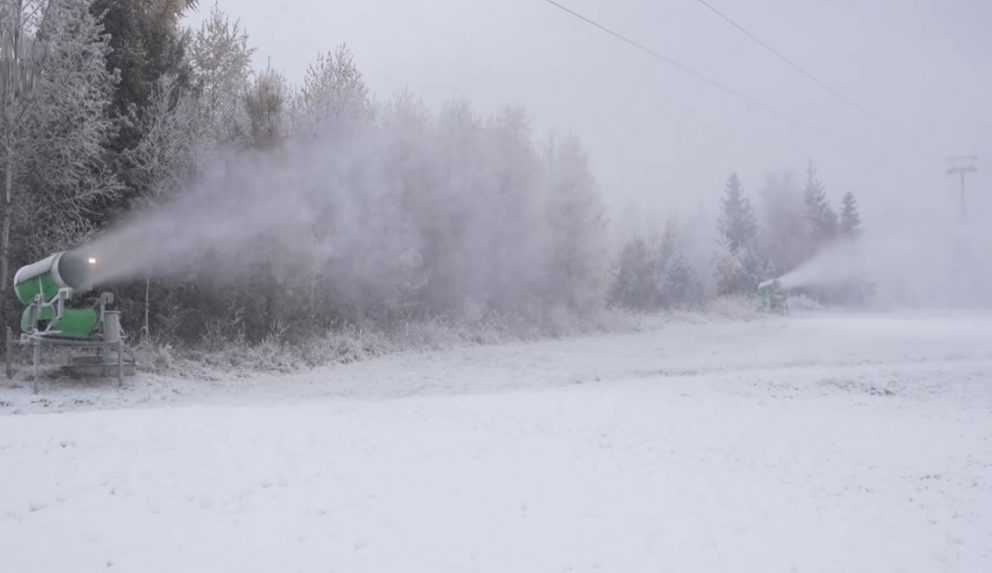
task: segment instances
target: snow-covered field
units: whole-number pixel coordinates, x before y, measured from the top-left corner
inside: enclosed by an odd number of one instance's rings
[[[736,321],[684,318],[637,333],[399,355],[295,375],[199,382],[153,378],[133,380],[120,392],[111,385],[47,386],[35,397],[25,388],[0,387],[0,524],[0,571],[440,571],[545,572],[588,571],[992,571],[992,315],[815,316]]]

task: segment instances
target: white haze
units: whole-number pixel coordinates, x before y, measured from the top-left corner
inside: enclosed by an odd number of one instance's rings
[[[907,229],[903,232],[873,232],[854,241],[844,240],[833,243],[819,253],[778,279],[784,289],[834,287],[860,280],[870,281],[876,289],[875,303],[884,306],[951,306],[960,307],[987,306],[992,303],[992,229],[964,223],[940,223],[936,217],[933,225]]]
[[[305,145],[292,144],[286,152],[277,154],[226,151],[206,160],[201,174],[173,202],[143,210],[81,249],[99,260],[96,284],[106,284],[142,278],[179,279],[189,276],[223,282],[248,279],[261,263],[273,265],[265,271],[278,276],[300,271],[314,273],[332,260],[363,275],[360,282],[385,284],[392,274],[413,272],[420,265],[418,241],[403,216],[384,199],[392,182],[385,181],[381,164],[363,171],[362,162],[371,159],[375,151],[361,148],[371,142],[354,139],[347,147],[327,141]],[[370,220],[370,205],[375,205],[374,221]],[[372,181],[359,181],[358,172]]]
[[[714,220],[723,183],[731,172],[738,172],[754,202],[764,173],[802,169],[814,159],[835,209],[846,191],[858,196],[866,229],[862,245],[842,263],[832,251],[803,266],[794,276],[829,282],[848,265],[870,274],[894,304],[944,304],[992,298],[982,292],[989,266],[981,254],[992,250],[989,233],[959,230],[956,220],[958,181],[944,175],[947,155],[978,153],[980,171],[969,179],[969,199],[976,205],[970,226],[980,230],[992,221],[992,106],[992,74],[986,73],[992,41],[982,26],[992,20],[992,3],[979,0],[906,2],[826,3],[813,0],[754,0],[713,3],[858,105],[852,106],[815,85],[692,0],[569,1],[565,4],[778,109],[783,117],[775,117],[700,83],[537,0],[490,2],[372,0],[360,3],[295,2],[285,6],[268,2],[221,0],[219,6],[243,22],[256,46],[256,66],[281,69],[295,82],[317,52],[348,42],[370,84],[381,98],[409,88],[434,108],[453,98],[467,98],[488,112],[516,102],[533,112],[538,128],[577,133],[587,144],[619,237],[628,236],[630,220],[657,233],[671,216],[687,221],[698,238],[708,235],[700,226]],[[705,274],[711,265],[700,253],[694,263]],[[713,250],[699,239],[693,249],[701,253]],[[190,18],[195,24],[206,10]]]
[[[804,169],[808,159],[815,159],[834,204],[848,190],[859,196],[867,223],[902,226],[953,200],[952,183],[944,176],[945,156],[972,152],[992,161],[992,74],[988,73],[987,54],[992,53],[992,38],[984,28],[992,19],[992,3],[983,0],[839,2],[815,0],[713,0],[713,4],[869,112],[865,114],[835,98],[775,58],[693,0],[568,0],[565,4],[780,110],[782,114],[817,128],[798,127],[708,87],[537,0],[374,0],[340,3],[304,0],[281,4],[256,0],[219,0],[220,7],[243,22],[257,48],[256,66],[278,68],[296,83],[316,54],[346,41],[374,91],[383,98],[407,87],[434,108],[453,98],[466,98],[488,113],[510,103],[530,109],[540,128],[577,133],[588,145],[609,205],[619,214],[630,205],[662,222],[674,212],[715,205],[729,172],[738,171],[746,187],[754,190],[767,170]],[[975,195],[990,194],[991,162],[973,181]],[[209,11],[202,7],[190,20],[196,23]]]
[[[96,283],[105,284],[143,278],[192,279],[203,288],[240,284],[265,293],[279,288],[283,300],[295,298],[312,307],[323,301],[334,308],[383,311],[411,308],[432,312],[478,313],[490,310],[524,310],[536,299],[582,307],[600,299],[608,254],[600,249],[604,227],[595,185],[575,140],[549,141],[539,149],[533,142],[524,116],[512,110],[484,122],[463,105],[453,105],[434,118],[408,100],[400,100],[381,110],[380,120],[328,124],[318,137],[297,135],[275,151],[230,153],[207,159],[202,173],[171,202],[141,211],[80,249],[99,260]],[[557,264],[567,259],[567,272]]]

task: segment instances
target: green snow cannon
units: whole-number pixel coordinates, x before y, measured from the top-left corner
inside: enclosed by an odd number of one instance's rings
[[[774,279],[763,282],[758,287],[758,293],[760,298],[762,311],[783,314],[787,313],[787,295],[785,291],[778,280]]]
[[[106,308],[112,301],[112,294],[103,293],[95,304],[87,304],[79,299],[93,288],[93,280],[99,264],[95,257],[75,252],[60,252],[18,270],[14,278],[15,293],[19,301],[27,306],[22,315],[20,328],[23,335],[51,338],[105,340],[107,336],[119,336],[119,314]]]

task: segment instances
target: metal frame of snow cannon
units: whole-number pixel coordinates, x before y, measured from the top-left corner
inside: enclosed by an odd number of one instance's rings
[[[72,306],[74,295],[92,291],[91,279],[97,262],[95,258],[62,252],[21,268],[15,275],[14,286],[17,299],[27,306],[22,314],[20,336],[15,340],[9,327],[6,332],[7,351],[5,355],[6,374],[9,379],[13,376],[12,351],[15,345],[32,347],[32,369],[33,389],[37,394],[41,355],[46,346],[90,351],[85,355],[75,355],[62,370],[73,376],[98,377],[116,376],[118,384],[122,385],[125,374],[133,374],[135,361],[125,345],[120,323],[120,312],[108,309],[115,300],[111,293],[101,293],[95,306]]]
[[[765,281],[758,285],[758,293],[761,303],[761,309],[766,312],[781,314],[788,314],[787,293],[782,287],[778,279],[773,279]]]

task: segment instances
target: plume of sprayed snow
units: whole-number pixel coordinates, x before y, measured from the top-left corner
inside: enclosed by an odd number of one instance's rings
[[[845,239],[833,242],[815,256],[801,264],[795,269],[779,278],[779,285],[785,289],[791,289],[815,287],[828,287],[846,284],[865,276],[870,270],[859,242]]]
[[[839,240],[829,245],[813,257],[778,279],[784,289],[827,288],[849,285],[861,281],[873,284],[875,292],[875,304],[885,306],[948,307],[989,306],[992,302],[992,233],[978,225],[955,224],[911,227],[866,235],[856,240]]]
[[[377,235],[372,226],[388,227],[393,235],[402,234],[402,220],[389,211],[390,203],[374,195],[386,187],[383,181],[368,181],[363,185],[364,201],[377,203],[378,224],[359,212],[356,193],[345,192],[343,186],[361,184],[356,176],[348,183],[349,172],[354,176],[356,153],[349,149],[347,160],[339,154],[317,154],[318,146],[298,146],[282,157],[263,154],[227,154],[209,161],[199,177],[171,203],[141,210],[104,235],[81,248],[100,262],[94,282],[109,283],[143,277],[179,277],[191,273],[237,278],[262,258],[277,267],[302,263],[316,266],[357,253],[356,242],[378,239],[377,249],[359,249],[366,265],[406,260],[403,254],[417,251],[415,238]],[[380,175],[372,170],[362,173],[362,178]],[[368,261],[368,256],[383,257],[382,261]],[[367,227],[358,228],[359,221]]]
[[[566,142],[544,157],[534,149],[526,126],[511,119],[482,125],[464,109],[439,118],[361,126],[346,133],[330,130],[316,138],[297,138],[276,152],[226,154],[208,161],[200,177],[171,203],[140,211],[79,250],[99,260],[96,283],[105,284],[146,277],[187,278],[229,285],[263,279],[289,290],[323,289],[332,293],[336,303],[359,306],[386,305],[413,298],[435,309],[518,305],[525,296],[556,289],[583,289],[583,277],[574,275],[574,258],[567,253],[569,276],[555,277],[555,248],[573,249],[589,260],[601,256],[595,248],[582,250],[583,243],[594,245],[603,231],[594,224],[600,219],[594,185],[581,152]],[[586,261],[590,276],[601,261]]]

